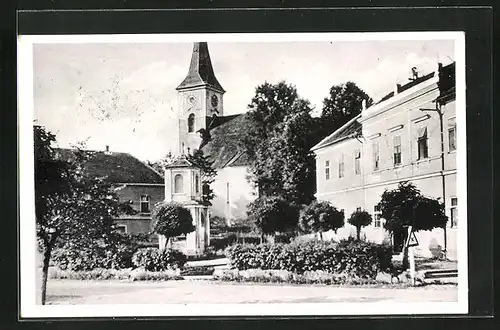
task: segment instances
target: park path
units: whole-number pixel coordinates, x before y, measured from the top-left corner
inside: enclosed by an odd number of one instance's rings
[[[402,302],[428,302],[457,301],[457,287],[450,285],[436,285],[420,287],[400,288],[346,287],[301,285],[259,284],[205,281],[130,282],[112,281],[85,281],[63,280],[49,280],[48,285],[48,303],[53,304],[177,304],[202,303],[324,303],[347,302],[375,302],[379,301]]]

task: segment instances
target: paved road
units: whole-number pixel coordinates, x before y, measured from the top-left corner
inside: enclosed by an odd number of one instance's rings
[[[201,281],[134,282],[106,281],[48,280],[48,304],[151,304],[174,303],[178,304],[193,303],[302,303],[369,302],[385,301],[398,302],[426,302],[457,301],[457,287],[452,285],[430,286],[411,288],[338,287],[330,286],[285,285],[277,284],[259,284]]]

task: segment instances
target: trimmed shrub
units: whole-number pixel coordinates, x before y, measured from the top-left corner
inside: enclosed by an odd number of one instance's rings
[[[53,251],[52,259],[55,265],[64,270],[72,270],[77,271],[90,270],[98,268],[120,269],[132,267],[132,256],[136,250],[136,245],[132,244],[119,243],[113,244],[97,244],[90,246],[78,246],[68,243]]]
[[[160,250],[157,248],[143,248],[145,249],[140,249],[135,252],[132,258],[132,262],[135,267],[139,267],[143,268],[148,271],[161,271],[169,269],[173,269],[182,268],[186,262],[187,258],[182,252],[175,250]]]
[[[300,274],[309,271],[323,271],[334,274],[346,274],[351,277],[366,278],[375,278],[377,272],[386,270],[391,266],[392,248],[388,245],[357,241],[350,239],[337,242],[310,241],[302,243],[246,245],[236,244],[226,249],[226,254],[230,260],[231,268],[240,270],[255,269],[261,269],[265,270],[274,269],[285,270]]]

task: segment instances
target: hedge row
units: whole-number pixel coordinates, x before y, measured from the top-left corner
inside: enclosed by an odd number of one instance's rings
[[[323,271],[334,274],[342,274],[362,278],[374,278],[378,272],[387,270],[391,266],[392,249],[389,245],[373,243],[349,239],[336,242],[311,241],[302,243],[280,244],[263,244],[257,245],[239,244],[228,247],[226,252],[231,264],[231,268],[240,270],[253,269],[279,269],[301,274],[307,271]]]
[[[85,271],[99,268],[114,269],[121,269],[133,267],[132,261],[132,257],[138,247],[131,245],[124,244],[110,245],[100,245],[81,247],[83,246],[76,247],[68,244],[63,247],[57,249],[53,252],[52,259],[57,266],[63,270]]]
[[[182,268],[186,262],[186,255],[179,251],[173,250],[161,250],[152,247],[144,248],[137,248],[137,246],[121,245],[116,246],[102,245],[98,245],[90,247],[79,247],[67,246],[57,249],[53,254],[53,261],[61,270],[80,271],[89,271],[95,269],[114,269],[143,268],[148,271],[160,271],[170,269]]]

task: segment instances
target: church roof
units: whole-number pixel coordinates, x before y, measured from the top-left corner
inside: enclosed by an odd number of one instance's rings
[[[194,43],[192,56],[188,73],[186,77],[183,81],[176,89],[179,90],[201,86],[206,86],[211,87],[221,92],[225,92],[215,76],[210,57],[207,42],[197,42]]]
[[[246,127],[246,115],[243,114],[217,117],[215,119],[207,118],[207,127],[209,127],[210,139],[208,143],[202,147],[204,154],[208,156],[210,160],[214,162],[213,167],[218,168],[237,166],[246,166],[249,164],[249,160],[245,152],[239,145],[240,136],[244,131]]]
[[[154,170],[154,169],[128,153],[116,152],[109,152],[86,150],[85,152],[92,156],[87,162],[85,168],[90,175],[98,177],[107,177],[108,182],[117,183],[136,183],[159,184],[164,184],[164,180],[160,174]],[[72,159],[74,156],[75,149],[57,148],[55,152],[63,159]]]

